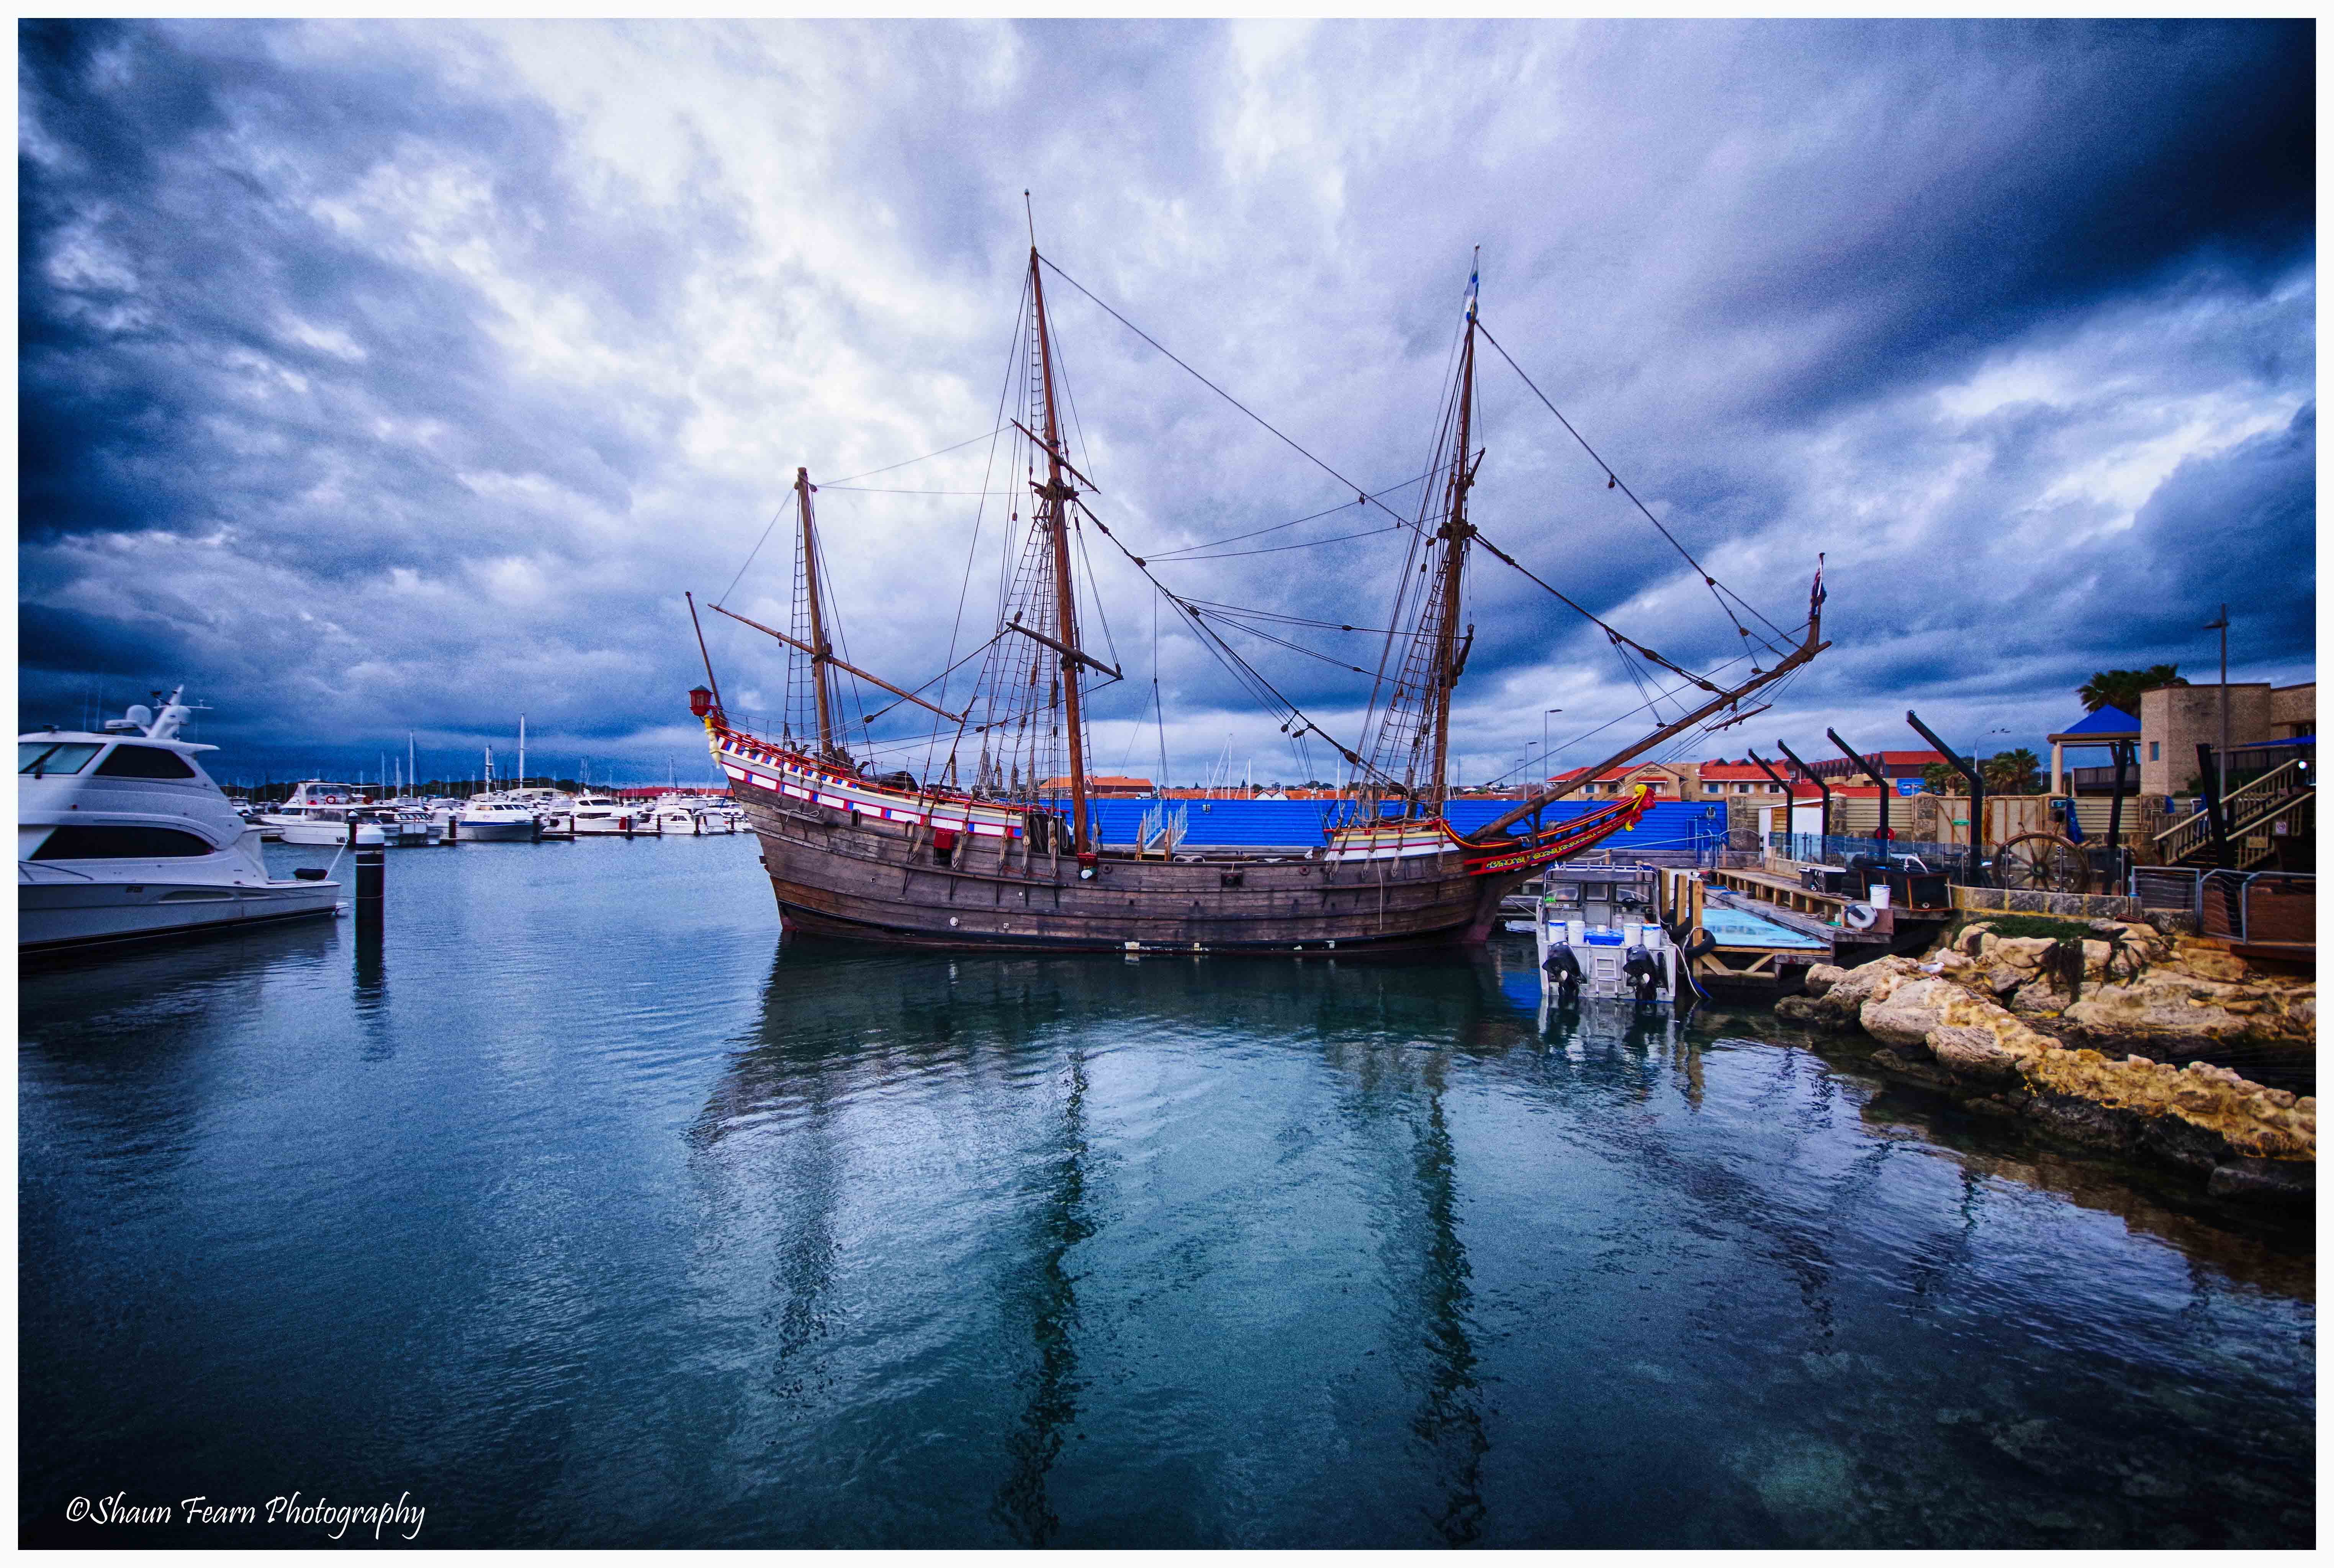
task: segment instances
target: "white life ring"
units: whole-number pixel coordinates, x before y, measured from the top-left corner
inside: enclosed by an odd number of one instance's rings
[[[1877,912],[1872,905],[1861,903],[1848,903],[1842,909],[1842,924],[1848,929],[1861,931],[1871,929],[1877,922]]]

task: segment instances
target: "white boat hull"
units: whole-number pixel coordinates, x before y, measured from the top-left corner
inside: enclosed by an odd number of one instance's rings
[[[532,821],[522,822],[459,821],[457,825],[457,841],[461,842],[530,842],[536,836],[536,826]]]
[[[336,846],[347,843],[349,830],[346,823],[308,822],[285,824],[279,834],[280,842],[291,845],[321,846]]]
[[[213,882],[170,880],[167,876],[143,883],[43,881],[36,885],[19,884],[20,953],[188,934],[289,919],[332,915],[339,901],[342,885],[332,881],[270,882],[261,886],[224,887]]]

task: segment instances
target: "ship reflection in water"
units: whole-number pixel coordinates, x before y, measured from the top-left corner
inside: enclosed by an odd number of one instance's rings
[[[414,1496],[433,1544],[1103,1545],[2297,1545],[2313,1534],[2314,1295],[2307,1239],[2241,1233],[2118,1172],[1895,1093],[1742,1015],[1678,1022],[1625,1008],[1542,1018],[1528,952],[1404,964],[869,954],[772,939],[748,842],[607,846],[624,875],[489,852],[400,865],[385,942],[362,952],[346,925],[247,951],[119,960],[26,980],[22,1060],[23,1530],[27,1542],[84,1542],[63,1520],[74,1495]]]

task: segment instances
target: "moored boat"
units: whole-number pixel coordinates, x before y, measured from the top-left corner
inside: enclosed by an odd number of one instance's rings
[[[497,795],[481,794],[465,803],[454,823],[458,842],[532,842],[538,834],[538,826],[534,808],[528,803]]]
[[[176,738],[187,713],[175,692],[158,716],[133,707],[129,729],[108,733],[34,732],[19,736],[19,949],[23,953],[89,947],[332,914],[339,903],[340,883],[313,878],[271,879],[262,858],[260,829],[245,822],[194,757],[217,748]]]

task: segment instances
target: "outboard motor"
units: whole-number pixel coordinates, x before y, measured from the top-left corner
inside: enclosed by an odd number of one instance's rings
[[[1550,950],[1542,966],[1545,974],[1555,981],[1559,1001],[1576,1001],[1578,997],[1582,974],[1580,962],[1568,945],[1558,944]]]
[[[1633,945],[1626,949],[1622,972],[1629,982],[1635,1000],[1645,1003],[1658,998],[1660,965],[1647,948],[1641,945]]]

